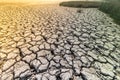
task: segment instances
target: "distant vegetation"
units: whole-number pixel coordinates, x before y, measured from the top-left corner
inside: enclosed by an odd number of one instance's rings
[[[120,0],[105,0],[105,2],[103,2],[103,3],[99,9],[104,12],[110,15],[115,21],[116,22],[119,24],[120,24]]]
[[[72,1],[64,2],[60,3],[60,6],[72,7],[81,8],[99,8],[99,10],[100,10],[108,14],[108,16],[109,14],[111,18],[112,17],[115,21],[116,22],[119,24],[120,24],[120,0],[102,0],[101,2],[99,1]]]
[[[76,7],[76,8],[80,7],[85,8],[96,8],[100,7],[101,3],[102,2],[96,1],[67,1],[69,2],[64,2],[60,3],[60,6],[72,7]]]

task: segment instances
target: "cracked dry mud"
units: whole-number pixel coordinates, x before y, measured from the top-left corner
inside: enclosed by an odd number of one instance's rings
[[[41,6],[37,5],[31,6],[30,5],[24,6],[15,6],[8,5],[6,6],[0,6],[0,80],[120,80],[120,26],[116,25],[111,18],[110,18],[105,14],[101,12],[97,9],[89,8],[85,9],[85,8],[81,9],[81,13],[78,13],[76,8],[70,8],[55,6]]]

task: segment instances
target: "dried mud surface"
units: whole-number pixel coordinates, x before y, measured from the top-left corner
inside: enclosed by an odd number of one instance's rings
[[[9,6],[2,5],[0,8],[0,80],[120,80],[120,26],[116,25],[107,15],[101,12],[97,9],[89,8],[85,9],[85,8],[81,9],[80,13],[78,13],[76,8],[71,8],[55,6],[29,6],[31,5],[25,6],[16,6],[18,5],[13,6],[7,5]]]

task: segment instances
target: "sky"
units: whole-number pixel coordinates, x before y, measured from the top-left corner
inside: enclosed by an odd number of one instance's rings
[[[82,1],[80,0],[0,0],[0,2],[31,2],[38,3],[36,2],[45,3],[56,3],[66,1]],[[98,0],[93,0],[96,1],[100,1]]]

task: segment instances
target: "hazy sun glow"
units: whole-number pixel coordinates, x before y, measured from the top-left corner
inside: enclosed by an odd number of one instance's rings
[[[0,2],[34,2],[47,3],[53,3],[65,1],[71,1],[69,0],[0,0]],[[74,1],[76,0],[71,0]]]
[[[33,2],[33,3],[37,3],[40,2],[40,3],[58,3],[63,1],[83,1],[83,0],[0,0],[0,2]],[[99,1],[99,0],[94,0],[94,1]],[[91,0],[88,0],[88,1],[91,1]],[[93,1],[93,0],[92,0]]]

